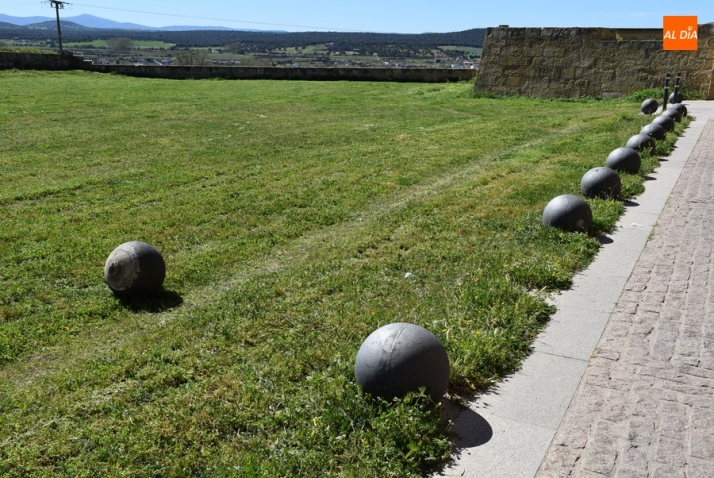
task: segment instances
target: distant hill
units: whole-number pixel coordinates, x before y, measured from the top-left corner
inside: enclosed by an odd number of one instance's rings
[[[152,27],[133,23],[123,22],[118,22],[87,14],[83,14],[77,16],[60,18],[63,31],[65,22],[70,22],[84,27],[98,29],[128,30],[149,31],[190,31],[203,30],[232,31],[232,28],[219,26],[189,26],[181,25],[161,27]],[[56,22],[56,19],[52,17],[16,17],[3,14],[0,14],[0,22],[8,23],[17,26],[25,26],[35,29],[47,29],[44,25],[48,22]],[[249,29],[240,31],[262,31]]]
[[[249,53],[292,47],[307,47],[312,45],[329,44],[331,50],[342,51],[358,50],[373,52],[387,56],[397,56],[409,51],[434,49],[440,46],[462,46],[482,48],[486,29],[472,29],[458,32],[413,34],[358,33],[346,32],[299,32],[244,30],[233,30],[223,27],[174,26],[158,28],[146,27],[137,24],[116,22],[91,15],[80,15],[73,17],[62,18],[61,26],[64,42],[87,42],[121,36],[137,40],[160,41],[176,44],[180,48],[214,47],[240,43],[242,49]],[[56,32],[56,20],[52,19],[18,26],[18,18],[0,14],[0,21],[6,24],[0,24],[0,38],[20,37],[30,40],[45,40],[48,32]]]
[[[0,22],[4,22],[12,24],[18,26],[23,26],[35,23],[41,23],[47,21],[53,20],[53,17],[36,16],[32,17],[18,17],[2,14],[0,14]]]
[[[61,22],[62,33],[75,31],[78,32],[92,32],[97,30],[69,21],[63,20]],[[29,30],[57,31],[57,24],[55,20],[54,20],[26,25],[22,28]]]
[[[0,21],[0,29],[11,29],[15,30],[22,29],[22,27],[21,26],[10,23],[4,22],[5,21]]]

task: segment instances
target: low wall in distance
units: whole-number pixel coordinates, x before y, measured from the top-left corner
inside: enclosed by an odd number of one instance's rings
[[[25,53],[5,52],[0,51],[0,69],[17,69],[22,70],[26,69],[33,70],[69,70],[80,69],[83,63],[82,58],[70,55],[48,54]]]
[[[315,81],[380,81],[434,83],[467,81],[475,78],[478,70],[468,69],[417,69],[395,68],[292,68],[266,67],[224,67],[202,66],[171,66],[95,65],[78,57],[68,55],[34,54],[0,52],[0,69],[71,70],[78,69],[103,73],[109,73],[148,78],[181,79],[204,79],[209,78],[242,79],[302,80]]]

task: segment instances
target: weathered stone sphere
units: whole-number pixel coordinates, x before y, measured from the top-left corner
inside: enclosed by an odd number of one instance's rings
[[[640,171],[641,163],[641,158],[638,152],[634,149],[630,147],[621,147],[612,151],[606,160],[606,167],[614,171],[619,171],[634,174]]]
[[[642,103],[641,108],[641,112],[645,114],[650,115],[654,113],[658,108],[659,106],[658,102],[654,99],[652,98],[648,98]]]
[[[588,171],[583,177],[580,184],[581,192],[585,197],[592,198],[596,197],[605,198],[612,198],[619,197],[621,193],[621,181],[619,175],[613,170],[608,167],[596,167]]]
[[[365,392],[389,400],[396,397],[402,397],[409,392],[418,391],[420,387],[425,387],[433,400],[438,401],[447,389],[450,373],[449,359],[443,346],[436,336],[422,327],[407,323],[391,323],[378,329],[368,336],[359,349],[355,363],[355,379]]]
[[[651,124],[656,124],[661,126],[668,132],[674,131],[675,126],[675,122],[673,118],[664,114],[657,117],[653,120]]]
[[[667,133],[665,129],[661,126],[656,124],[650,124],[645,126],[641,129],[640,134],[645,134],[651,137],[656,140],[661,140],[665,139]]]
[[[674,108],[669,108],[660,115],[663,116],[668,116],[672,118],[675,122],[681,122],[682,116],[681,112]]]
[[[627,142],[625,147],[630,148],[638,152],[649,150],[651,154],[654,154],[656,146],[655,140],[651,137],[645,134],[638,134],[631,137]]]
[[[165,278],[166,269],[164,260],[158,250],[149,244],[137,241],[132,241],[121,244],[112,251],[106,261],[104,269],[104,280],[115,295],[123,297],[137,296],[144,297],[155,294],[161,287]]]
[[[587,232],[590,228],[592,224],[592,212],[588,204],[581,198],[577,196],[567,194],[558,196],[550,201],[546,206],[543,213],[542,222],[543,226],[549,226],[570,232]]]
[[[672,92],[669,97],[669,103],[674,104],[678,104],[685,100],[681,92],[677,92],[676,94]]]
[[[675,109],[681,113],[682,117],[686,117],[688,113],[687,109],[685,105],[681,103],[677,103],[672,105],[671,106],[668,110],[671,109]]]

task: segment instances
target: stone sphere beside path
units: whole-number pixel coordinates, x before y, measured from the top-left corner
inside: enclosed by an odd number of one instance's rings
[[[588,232],[592,224],[592,212],[588,204],[581,198],[574,195],[567,194],[558,196],[550,201],[546,206],[543,213],[542,222],[544,226],[554,227],[569,232]]]
[[[654,154],[656,146],[656,143],[654,139],[648,135],[644,134],[637,134],[628,139],[625,147],[630,148],[638,152],[649,150],[651,154]]]
[[[635,174],[639,172],[641,165],[641,158],[638,152],[630,147],[621,147],[612,151],[606,160],[606,166],[612,170]],[[647,138],[652,139],[647,136]]]

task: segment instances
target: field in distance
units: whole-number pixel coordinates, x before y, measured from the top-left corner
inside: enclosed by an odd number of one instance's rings
[[[639,103],[624,101],[573,101],[475,98],[466,83],[435,85],[354,82],[224,81],[151,80],[82,72],[0,72],[0,169],[0,476],[234,476],[356,476],[421,476],[447,459],[453,447],[441,407],[417,396],[388,403],[364,396],[354,380],[353,363],[361,342],[377,327],[399,320],[425,326],[442,340],[452,364],[449,399],[486,388],[517,368],[553,310],[534,291],[568,288],[572,274],[590,261],[600,247],[596,236],[563,233],[540,226],[541,210],[554,195],[578,192],[580,178],[649,120],[636,114]],[[103,262],[116,245],[130,240],[146,241],[161,250],[169,268],[164,291],[156,299],[119,301],[102,282]],[[620,201],[592,200],[596,233],[610,228],[623,208]],[[657,163],[649,158],[639,176],[622,175],[627,195],[642,191],[641,180]]]

